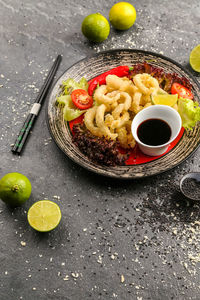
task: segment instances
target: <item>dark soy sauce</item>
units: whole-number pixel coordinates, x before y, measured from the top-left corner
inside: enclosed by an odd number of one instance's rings
[[[170,140],[171,134],[171,129],[167,122],[164,121],[160,119],[156,119],[151,118],[153,119],[148,119],[142,122],[139,126],[137,130],[137,134],[140,141],[145,144],[151,146],[156,146],[161,145],[166,143]]]

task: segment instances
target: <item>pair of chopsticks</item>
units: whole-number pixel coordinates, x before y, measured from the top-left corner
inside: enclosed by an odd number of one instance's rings
[[[13,153],[20,154],[22,150],[29,135],[31,128],[32,128],[38,114],[40,110],[42,103],[45,98],[50,87],[54,77],[62,59],[61,55],[58,55],[50,71],[45,80],[44,84],[39,92],[34,104],[33,105],[18,135],[12,150]]]

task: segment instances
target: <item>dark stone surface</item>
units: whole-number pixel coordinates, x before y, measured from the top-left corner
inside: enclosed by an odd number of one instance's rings
[[[25,117],[31,106],[53,60],[58,53],[63,54],[63,61],[57,76],[73,64],[87,55],[104,50],[119,48],[136,48],[154,51],[169,56],[188,68],[189,54],[193,47],[199,43],[200,25],[200,0],[168,1],[151,0],[141,1],[130,1],[137,9],[137,20],[133,27],[125,32],[118,32],[112,29],[109,37],[103,44],[91,44],[85,39],[80,30],[82,20],[87,15],[94,12],[101,12],[106,18],[114,1],[62,1],[0,0],[0,58],[1,111],[0,125],[1,176],[9,172],[17,171],[26,175],[31,181],[33,189],[31,197],[23,207],[12,210],[0,202],[0,263],[1,267],[0,300],[31,299],[60,299],[73,300],[100,299],[139,300],[200,299],[200,275],[199,271],[200,251],[200,226],[199,204],[189,202],[180,194],[178,184],[182,175],[188,171],[200,171],[200,150],[174,170],[161,175],[138,181],[118,181],[100,177],[88,172],[72,162],[58,149],[50,137],[45,120],[45,106],[41,111],[22,157],[14,156],[10,150]],[[27,223],[26,213],[33,202],[46,198],[56,201],[62,210],[62,221],[57,229],[48,234],[41,234],[32,230]]]

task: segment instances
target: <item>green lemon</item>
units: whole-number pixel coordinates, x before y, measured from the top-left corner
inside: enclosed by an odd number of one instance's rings
[[[28,178],[22,174],[20,173],[9,173],[7,174],[1,178],[0,183],[0,199],[6,203],[7,204],[13,206],[19,206],[26,202],[29,198],[31,194],[31,184]]]
[[[91,41],[96,42],[101,42],[105,40],[108,36],[110,32],[110,26],[108,21],[104,16],[99,13],[95,13],[90,15],[89,15],[83,20],[82,25],[82,32],[86,38],[87,38]]]
[[[167,105],[172,107],[176,104],[178,99],[178,95],[176,93],[175,95],[169,94],[158,94],[156,95],[151,95],[151,99],[153,104],[156,105]]]
[[[114,4],[110,10],[109,15],[109,19],[114,28],[115,28],[119,30],[126,30],[130,28],[135,22],[136,18],[136,11],[133,5],[127,2],[120,2],[115,4]]]
[[[61,211],[59,207],[55,202],[48,200],[42,200],[34,203],[30,208],[27,215],[28,221],[30,226],[36,230],[40,232],[47,232],[52,230],[56,228],[60,222],[61,218]]]
[[[193,70],[197,72],[200,72],[200,44],[198,45],[191,51],[190,56],[190,64]]]

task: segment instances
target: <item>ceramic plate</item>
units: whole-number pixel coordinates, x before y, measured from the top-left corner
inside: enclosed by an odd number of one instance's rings
[[[126,65],[131,66],[137,63],[142,63],[145,61],[151,61],[150,63],[155,66],[160,67],[166,72],[169,73],[175,72],[181,77],[187,78],[190,82],[192,86],[192,91],[195,96],[195,100],[200,100],[200,88],[196,79],[178,63],[164,56],[150,52],[135,50],[123,49],[121,50],[113,50],[97,54],[91,57],[88,57],[78,62],[65,71],[63,75],[56,82],[50,94],[47,110],[47,121],[50,132],[54,140],[60,149],[70,158],[75,162],[87,169],[96,173],[107,176],[117,178],[140,178],[150,176],[164,172],[178,165],[191,155],[196,150],[200,143],[200,125],[197,125],[192,131],[188,132],[185,131],[175,146],[171,147],[170,151],[164,155],[150,161],[148,160],[143,160],[137,164],[113,167],[109,167],[96,164],[88,160],[72,142],[72,135],[69,126],[64,121],[62,112],[55,107],[56,96],[60,94],[60,86],[63,80],[70,78],[73,78],[78,81],[84,76],[88,80],[108,70],[120,65]]]

